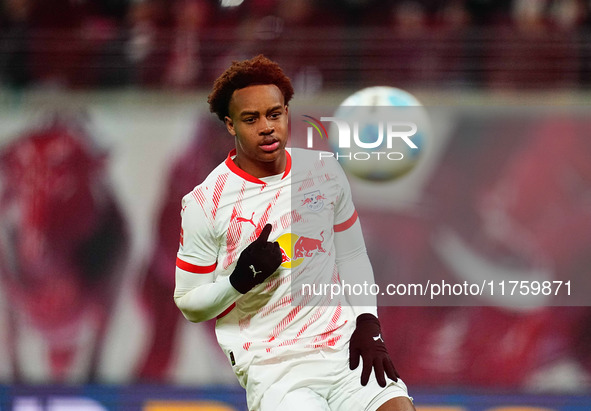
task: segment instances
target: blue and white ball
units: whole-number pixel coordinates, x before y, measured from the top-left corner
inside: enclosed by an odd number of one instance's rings
[[[425,108],[412,94],[398,88],[383,86],[376,86],[359,90],[344,100],[334,113],[334,117],[346,120],[350,127],[350,148],[344,147],[337,125],[332,123],[329,130],[329,142],[339,161],[346,172],[364,180],[379,182],[395,180],[411,172],[423,156],[428,139],[430,126]],[[403,138],[398,136],[388,138],[388,132],[407,136]],[[416,126],[413,133],[412,125]]]

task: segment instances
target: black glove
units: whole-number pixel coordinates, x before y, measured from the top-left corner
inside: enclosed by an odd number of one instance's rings
[[[383,338],[382,340],[380,324],[378,318],[369,313],[365,313],[358,316],[356,322],[356,328],[351,337],[349,349],[349,361],[350,369],[353,370],[357,368],[361,357],[363,358],[363,367],[361,377],[361,383],[363,386],[367,385],[372,368],[374,368],[376,378],[380,386],[385,387],[386,383],[384,372],[392,380],[397,381],[399,376],[389,356]]]
[[[282,255],[278,242],[271,243],[267,241],[272,228],[271,224],[267,224],[263,229],[258,238],[243,250],[238,259],[237,265],[229,278],[231,285],[238,291],[243,294],[249,291],[257,285],[261,284],[270,276],[274,273],[282,262]]]

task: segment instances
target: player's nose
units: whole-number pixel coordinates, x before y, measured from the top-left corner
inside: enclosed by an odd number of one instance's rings
[[[259,133],[263,135],[267,135],[270,134],[274,132],[274,128],[270,121],[268,119],[264,119],[261,123],[261,127],[259,131]]]

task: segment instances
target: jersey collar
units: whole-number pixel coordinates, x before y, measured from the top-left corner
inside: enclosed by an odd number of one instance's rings
[[[233,173],[246,180],[253,183],[266,185],[266,183],[258,178],[253,176],[241,169],[234,163],[233,158],[236,154],[236,149],[232,149],[229,153],[225,162],[226,165]],[[288,150],[286,150],[286,167],[282,177],[282,179],[288,175],[291,170],[291,156]]]

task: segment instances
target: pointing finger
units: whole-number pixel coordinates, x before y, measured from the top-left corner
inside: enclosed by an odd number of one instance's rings
[[[266,224],[256,241],[259,242],[267,242],[272,229],[272,225],[270,224]]]

